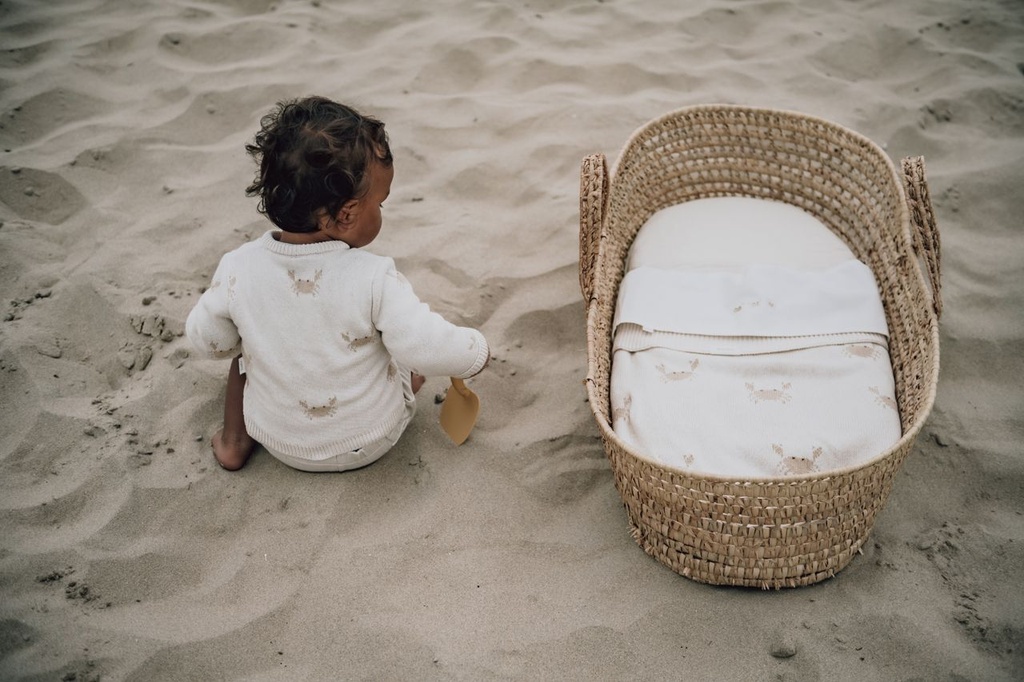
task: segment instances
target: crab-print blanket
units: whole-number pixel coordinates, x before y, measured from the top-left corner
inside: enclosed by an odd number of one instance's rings
[[[882,454],[902,436],[887,343],[887,329],[874,279],[866,267],[856,261],[818,272],[756,267],[737,273],[666,272],[641,274],[628,273],[621,283],[614,342],[610,392],[613,429],[637,453],[680,470],[739,478],[784,477],[833,472],[862,464]]]

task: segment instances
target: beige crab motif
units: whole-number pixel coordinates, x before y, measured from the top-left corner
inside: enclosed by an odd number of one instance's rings
[[[690,370],[669,371],[663,364],[659,364],[655,367],[661,374],[662,381],[666,383],[676,381],[686,380],[692,378],[699,365],[699,358],[694,358],[689,364]]]
[[[372,343],[376,338],[376,334],[371,334],[363,337],[353,338],[347,333],[343,332],[341,335],[343,340],[348,344],[348,349],[353,352],[355,352],[361,347]]]
[[[214,357],[219,358],[231,357],[235,352],[235,348],[222,349],[215,341],[210,341],[209,346],[210,350]]]
[[[745,307],[750,308],[757,308],[761,306],[762,302],[761,300],[755,300],[745,303],[747,304],[739,304],[733,308],[733,313],[739,313],[743,311]],[[767,307],[774,308],[774,301],[770,300],[765,300],[764,302]]]
[[[876,387],[869,387],[869,391],[875,395],[875,402],[880,405],[891,409],[898,412],[898,405],[894,399],[886,395],[882,395],[881,391]]]
[[[310,405],[304,400],[299,401],[300,406],[302,407],[307,417],[311,420],[318,418],[330,417],[335,415],[338,409],[336,397],[332,396],[326,404],[322,405]]]
[[[772,444],[773,451],[781,458],[778,468],[782,474],[798,475],[812,473],[818,471],[817,465],[817,461],[823,453],[823,448],[819,447],[812,448],[811,457],[789,456],[786,455],[781,444]]]
[[[844,347],[844,353],[850,357],[870,359],[875,359],[881,355],[882,351],[878,346],[867,344],[849,344]]]
[[[621,407],[613,407],[612,414],[612,419],[614,423],[620,420],[627,424],[631,423],[631,418],[630,411],[632,403],[632,399],[631,394],[627,394],[623,399],[623,403]]]
[[[792,397],[788,390],[791,388],[791,383],[787,382],[781,384],[781,388],[756,389],[754,384],[747,382],[745,385],[750,395],[750,399],[756,403],[765,402],[778,402],[784,404],[789,402]]]
[[[317,269],[314,274],[313,278],[309,279],[297,277],[294,270],[289,270],[288,275],[292,282],[292,289],[295,294],[300,295],[306,294],[315,296],[318,293],[320,281],[322,277],[322,270]]]

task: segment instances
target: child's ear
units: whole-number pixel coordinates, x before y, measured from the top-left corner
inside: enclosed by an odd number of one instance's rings
[[[335,221],[340,225],[347,228],[352,223],[359,211],[359,204],[358,199],[350,199],[342,205],[335,217]]]

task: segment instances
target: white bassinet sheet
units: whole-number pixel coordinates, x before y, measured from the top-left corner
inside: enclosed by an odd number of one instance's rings
[[[693,201],[658,212],[640,231],[631,250],[629,270],[621,283],[616,311],[610,393],[613,429],[629,446],[655,460],[680,469],[734,477],[772,477],[838,470],[870,460],[900,439],[901,431],[887,344],[887,327],[873,276],[823,224],[794,206],[762,200],[731,197]]]

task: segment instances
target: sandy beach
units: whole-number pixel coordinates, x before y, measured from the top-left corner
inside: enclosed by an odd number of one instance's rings
[[[1024,6],[1016,0],[909,0],[898,2],[735,0],[469,0],[350,2],[327,0],[70,0],[54,3],[5,0],[0,5],[0,674],[3,680],[878,680],[1012,680],[1024,677],[1024,127]],[[633,541],[583,388],[586,364],[584,311],[577,278],[579,162],[589,152],[615,156],[634,128],[672,109],[707,102],[793,109],[840,123],[878,142],[893,159],[923,154],[943,247],[942,366],[936,405],[861,555],[833,579],[809,587],[771,592],[706,586],[679,576],[647,556]],[[345,474],[310,474],[288,469],[262,450],[237,474],[217,467],[208,440],[220,423],[227,362],[199,359],[182,333],[186,317],[224,252],[270,229],[244,190],[254,171],[243,149],[274,102],[310,93],[342,100],[387,122],[397,172],[374,253],[392,256],[424,301],[451,321],[481,328],[493,348],[489,369],[469,382],[484,406],[473,436],[456,449],[437,425],[445,377],[427,379],[414,420],[398,445],[375,465]]]

